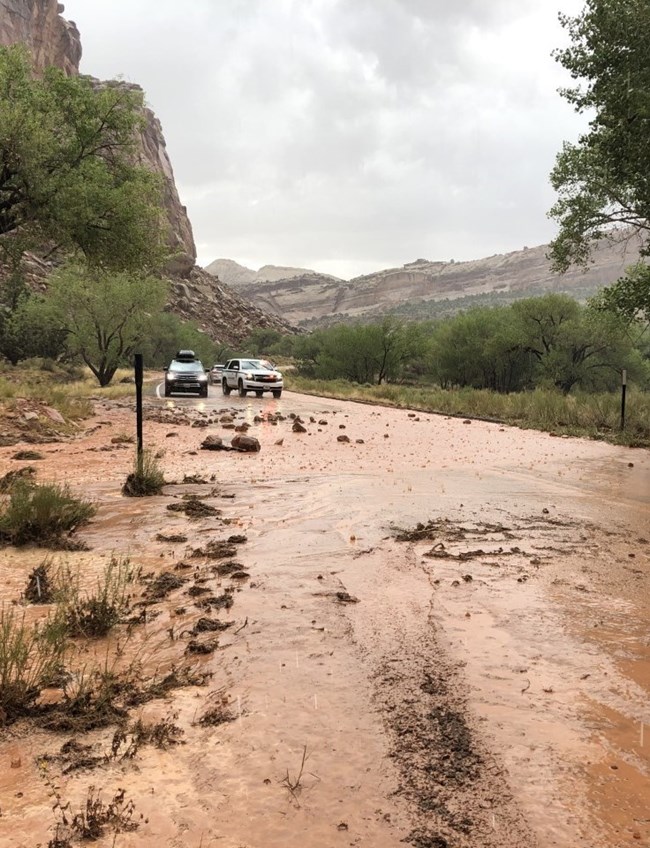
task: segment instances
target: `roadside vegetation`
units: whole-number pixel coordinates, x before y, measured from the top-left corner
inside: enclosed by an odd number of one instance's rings
[[[512,425],[525,429],[537,429],[559,435],[581,436],[636,447],[650,447],[650,394],[636,390],[628,393],[625,429],[620,428],[620,395],[616,393],[579,393],[566,396],[554,389],[536,389],[529,392],[500,394],[488,390],[464,389],[445,389],[392,384],[379,386],[361,385],[342,380],[324,381],[296,376],[291,379],[291,388],[297,391],[317,395],[459,417],[470,417]]]
[[[83,545],[72,538],[72,534],[78,527],[88,523],[96,511],[96,507],[89,501],[75,497],[67,486],[54,484],[35,484],[26,476],[21,476],[10,486],[8,497],[0,507],[0,544],[18,546],[31,545],[56,549],[77,549]]]
[[[479,307],[435,322],[405,323],[389,316],[375,323],[337,325],[301,336],[283,337],[268,331],[252,336],[247,342],[250,352],[272,358],[290,359],[295,369],[288,379],[290,387],[300,391],[446,414],[477,417],[564,434],[588,436],[628,445],[650,445],[650,338],[645,317],[613,308],[607,292],[585,307],[566,295],[550,294],[494,308]],[[621,384],[624,373],[630,387],[627,397],[625,428],[621,433]]]

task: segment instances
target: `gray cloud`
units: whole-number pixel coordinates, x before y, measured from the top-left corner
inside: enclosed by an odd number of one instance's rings
[[[547,241],[554,231],[545,214],[552,201],[547,175],[563,139],[575,136],[582,124],[555,92],[563,79],[549,52],[565,37],[547,0],[466,0],[461,4],[438,0],[234,0],[224,3],[196,0],[182,8],[170,0],[114,0],[110,5],[68,0],[65,14],[79,25],[84,46],[83,71],[104,77],[120,75],[141,84],[163,124],[182,199],[188,206],[202,263],[223,256],[256,266],[268,263],[304,265],[348,276],[422,257],[468,259]],[[555,0],[561,10],[575,14],[583,4],[577,0]]]

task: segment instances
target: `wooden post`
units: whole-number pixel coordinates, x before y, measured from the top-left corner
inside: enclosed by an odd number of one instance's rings
[[[136,423],[137,445],[137,469],[141,474],[142,468],[143,440],[143,421],[142,398],[143,374],[143,354],[135,354],[135,360],[134,364],[135,370],[136,400]]]
[[[627,376],[626,369],[623,369],[621,373],[621,422],[620,427],[622,432],[625,427],[625,418],[626,396],[626,390]]]

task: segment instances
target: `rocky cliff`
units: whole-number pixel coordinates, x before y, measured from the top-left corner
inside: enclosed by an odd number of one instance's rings
[[[467,307],[473,302],[506,303],[522,297],[538,295],[548,291],[566,292],[582,300],[619,278],[638,257],[638,242],[630,239],[622,243],[600,242],[595,245],[592,262],[587,269],[573,268],[561,276],[554,274],[546,257],[549,247],[545,245],[467,262],[436,262],[421,259],[399,268],[390,269],[344,281],[300,269],[300,273],[278,281],[275,273],[265,280],[262,271],[254,272],[254,283],[247,279],[242,266],[231,267],[220,259],[221,279],[234,287],[245,297],[255,293],[257,303],[294,323],[309,326],[326,325],[334,320],[365,319],[396,312],[412,318],[425,318]]]
[[[32,54],[36,67],[40,70],[51,65],[62,68],[67,74],[78,73],[82,51],[79,33],[75,24],[65,20],[60,16],[65,7],[54,0],[0,0],[0,44],[26,43]]]

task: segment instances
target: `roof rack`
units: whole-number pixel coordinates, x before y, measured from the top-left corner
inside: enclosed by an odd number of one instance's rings
[[[192,361],[196,360],[195,352],[193,350],[185,349],[178,351],[175,357],[177,361]]]

